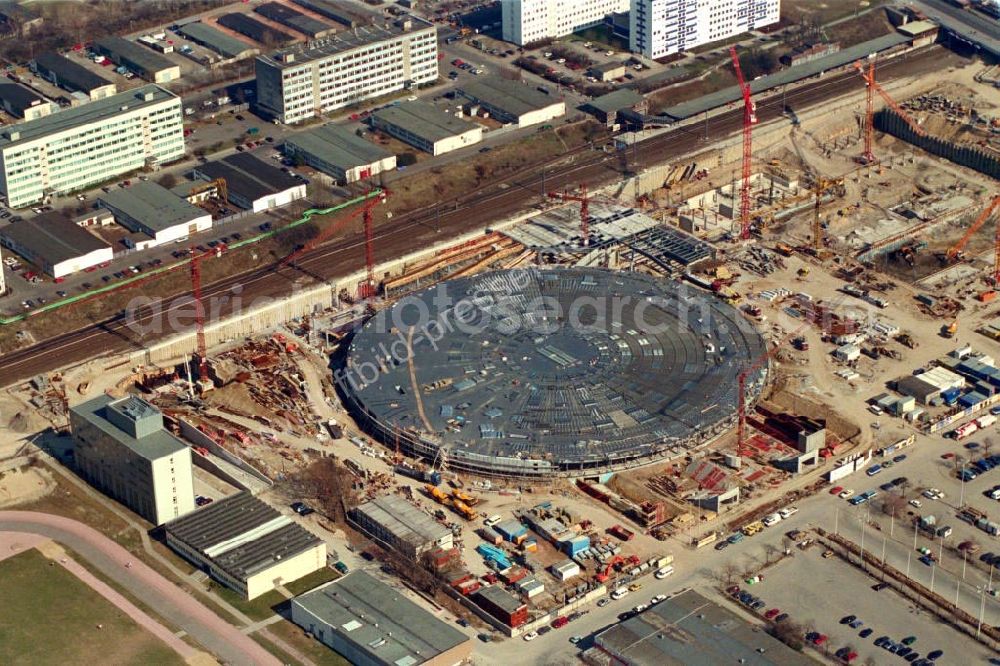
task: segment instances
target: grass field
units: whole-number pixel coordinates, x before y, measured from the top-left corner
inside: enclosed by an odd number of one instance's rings
[[[35,550],[30,550],[0,562],[0,587],[3,591],[3,602],[0,606],[0,663],[7,665],[30,664],[34,666],[81,663],[122,664],[129,663],[167,665],[184,663],[176,653],[62,567],[50,565],[50,561]]]

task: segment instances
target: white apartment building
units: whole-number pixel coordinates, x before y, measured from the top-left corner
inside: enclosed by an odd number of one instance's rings
[[[501,0],[503,40],[520,45],[529,44],[543,39],[561,37],[582,29],[600,24],[606,16],[613,13],[630,11],[630,0]]]
[[[290,124],[365,100],[436,81],[438,77],[438,60],[436,26],[411,16],[383,26],[365,26],[256,58],[257,106],[283,123]]]
[[[651,59],[659,58],[776,23],[780,20],[780,0],[632,0],[630,14],[630,50]]]
[[[181,98],[157,85],[147,85],[30,121],[4,127],[0,133],[0,189],[11,208],[23,207],[42,201],[49,195],[69,193],[112,179],[119,175],[181,158],[185,152]]]

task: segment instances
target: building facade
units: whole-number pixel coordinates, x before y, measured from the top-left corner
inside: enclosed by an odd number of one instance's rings
[[[115,399],[105,394],[74,407],[70,411],[70,422],[75,443],[74,454],[77,468],[82,477],[101,491],[124,504],[141,516],[156,525],[190,513],[195,510],[191,449],[165,429],[161,413],[155,406],[136,396]]]
[[[58,211],[52,211],[0,228],[0,244],[23,258],[53,278],[59,279],[74,273],[113,261],[113,250],[110,244],[78,225]]]
[[[630,50],[651,59],[660,58],[777,23],[780,18],[780,0],[632,0],[630,12]]]
[[[70,193],[114,178],[118,175],[172,161],[184,155],[182,103],[179,97],[157,85],[147,85],[133,90],[31,121],[5,127],[0,135],[0,187],[10,207],[17,208],[43,201],[48,195]]]
[[[367,26],[257,58],[255,65],[257,84],[257,106],[264,112],[287,124],[295,123],[335,109],[437,80],[438,70],[436,27],[419,19],[408,17],[387,27]]]
[[[436,156],[465,147],[479,143],[483,136],[483,127],[456,117],[433,105],[420,101],[412,101],[384,108],[371,115],[369,122],[373,128],[384,132],[421,150]]]
[[[140,181],[125,189],[114,189],[99,196],[98,203],[113,213],[116,221],[133,232],[147,236],[153,242],[144,244],[150,246],[183,240],[196,233],[210,229],[212,225],[212,217],[210,213],[158,184],[151,181]]]
[[[561,37],[583,29],[601,24],[609,14],[629,11],[630,0],[501,0],[502,19],[502,34],[504,40],[520,45],[530,44],[544,39]]]
[[[296,133],[285,140],[284,151],[290,157],[298,159],[343,184],[357,182],[396,168],[396,156],[383,148],[362,138],[346,127],[329,124],[312,130]]]

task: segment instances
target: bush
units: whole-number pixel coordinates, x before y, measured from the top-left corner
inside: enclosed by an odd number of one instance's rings
[[[406,167],[407,166],[411,166],[417,163],[417,158],[415,153],[411,152],[406,152],[397,156],[397,165]]]

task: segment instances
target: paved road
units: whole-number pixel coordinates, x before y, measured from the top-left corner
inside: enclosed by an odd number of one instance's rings
[[[77,521],[44,513],[17,511],[0,511],[0,531],[16,531],[46,536],[70,548],[159,614],[184,631],[224,662],[235,664],[253,664],[279,666],[281,662],[250,638],[228,623],[177,586],[137,559],[123,548],[95,530]]]
[[[395,256],[484,225],[527,208],[531,200],[544,192],[585,182],[595,185],[621,180],[623,168],[633,170],[667,162],[708,146],[707,136],[713,143],[735,134],[742,127],[742,110],[734,108],[695,125],[682,127],[641,142],[636,147],[613,156],[583,147],[553,158],[549,163],[473,191],[454,201],[397,216],[377,226],[377,257]],[[153,339],[138,340],[120,316],[75,331],[64,333],[1,357],[0,386],[105,354],[140,347]],[[305,254],[295,262],[299,270],[289,267],[277,271],[271,266],[226,279],[202,289],[204,299],[228,294],[234,286],[241,285],[243,304],[259,297],[280,297],[290,293],[303,273],[326,280],[342,277],[360,269],[363,264],[362,237],[356,232]],[[762,123],[780,118],[785,103],[801,110],[860,89],[859,80],[853,70],[830,76],[810,86],[759,100],[756,109]],[[883,82],[942,68],[952,55],[936,46],[888,61],[878,71]],[[220,316],[229,313],[225,305],[218,312]],[[159,337],[167,337],[175,331],[165,330]]]

